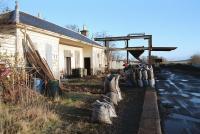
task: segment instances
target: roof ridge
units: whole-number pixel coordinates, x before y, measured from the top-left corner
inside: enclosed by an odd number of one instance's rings
[[[11,10],[13,11],[10,11],[3,13],[0,14],[0,23],[5,24],[11,24],[16,23],[15,18],[15,10]]]
[[[42,19],[38,17],[27,13],[22,11],[19,11],[20,17],[22,13],[23,14],[24,14],[34,18],[40,20],[44,22],[49,23],[60,28],[68,30],[79,35],[79,36],[83,36],[82,37],[87,39],[93,42],[94,44],[99,45],[101,44],[99,44],[95,41],[85,36],[78,32],[72,30],[68,28],[66,28],[64,27],[51,22],[44,19]],[[88,43],[90,42],[84,41]]]
[[[14,11],[13,9],[12,11],[4,12],[0,13],[0,17],[2,15],[8,14]]]

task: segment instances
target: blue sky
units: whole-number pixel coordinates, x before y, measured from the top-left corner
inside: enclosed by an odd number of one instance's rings
[[[172,52],[153,52],[154,55],[160,55],[172,60],[188,59],[191,55],[199,53],[200,55],[200,7],[200,0],[19,0],[20,10],[28,13],[33,15],[37,15],[39,11],[42,15],[42,17],[49,21],[57,24],[61,26],[64,26],[68,24],[75,24],[81,27],[84,23],[90,32],[90,34],[98,32],[106,31],[110,35],[116,36],[121,35],[127,35],[128,33],[139,32],[144,32],[147,34],[153,34],[153,44],[156,46],[176,46],[179,48]],[[0,0],[2,3],[0,6],[0,8],[4,7],[7,5],[12,9],[14,9],[14,0]],[[134,42],[133,40],[132,44],[139,45],[144,42]]]

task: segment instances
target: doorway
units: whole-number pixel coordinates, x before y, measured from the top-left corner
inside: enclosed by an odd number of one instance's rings
[[[71,57],[66,57],[66,72],[67,76],[70,76],[71,74]]]
[[[91,62],[89,57],[85,57],[87,58],[84,58],[84,68],[87,69],[87,75],[91,75]]]

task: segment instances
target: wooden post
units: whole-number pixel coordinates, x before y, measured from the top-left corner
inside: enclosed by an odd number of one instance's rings
[[[152,43],[152,35],[148,35],[150,36],[148,40],[149,53],[148,56],[149,59],[148,62],[150,66],[152,64],[151,57]]]

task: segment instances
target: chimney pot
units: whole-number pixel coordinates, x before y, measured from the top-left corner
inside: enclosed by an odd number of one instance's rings
[[[39,11],[38,16],[38,18],[41,18],[41,13]]]
[[[87,37],[88,37],[89,31],[87,29],[86,25],[83,25],[83,30],[80,31],[82,35],[86,36]]]
[[[17,0],[15,2],[15,10],[19,10],[19,5]]]
[[[15,19],[16,23],[19,23],[19,5],[17,0],[15,2]]]

